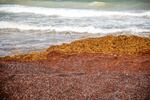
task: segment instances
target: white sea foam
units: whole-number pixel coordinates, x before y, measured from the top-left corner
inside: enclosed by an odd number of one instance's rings
[[[126,16],[137,17],[150,17],[150,11],[140,12],[142,13],[132,12],[127,12],[111,11],[103,11],[97,10],[81,9],[77,9],[61,8],[53,8],[37,7],[24,6],[18,5],[1,5],[0,8],[0,12],[18,13],[30,13],[43,15],[48,16],[53,16],[70,17],[99,17],[104,16],[113,17],[111,16],[120,17]]]
[[[27,30],[39,30],[43,31],[46,30],[60,32],[72,32],[87,33],[85,32],[90,33],[108,33],[123,32],[133,32],[137,33],[144,32],[150,32],[150,29],[142,29],[135,27],[125,28],[121,29],[117,28],[108,29],[96,28],[92,26],[84,27],[80,27],[64,26],[57,26],[59,27],[55,26],[39,26],[29,25],[17,23],[12,22],[0,21],[0,29],[12,29]]]

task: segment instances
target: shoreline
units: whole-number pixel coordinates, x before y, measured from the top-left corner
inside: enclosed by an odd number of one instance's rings
[[[2,99],[15,100],[27,100],[37,99],[35,100],[44,99],[53,99],[58,100],[62,99],[67,100],[75,99],[80,100],[119,100],[129,100],[127,99],[136,100],[138,99],[143,100],[148,100],[150,97],[150,38],[141,37],[135,36],[128,36],[124,35],[114,36],[109,35],[104,37],[84,39],[75,41],[69,44],[64,44],[57,46],[49,47],[46,51],[42,52],[35,53],[23,55],[11,56],[0,58],[0,96]]]
[[[112,55],[136,55],[140,54],[149,53],[150,49],[150,39],[149,37],[145,37],[134,35],[125,34],[121,35],[117,34],[115,35],[108,35],[100,37],[98,37],[94,38],[94,37],[82,39],[76,40],[70,43],[64,43],[60,45],[55,45],[51,46],[44,50],[37,52],[33,52],[26,54],[21,54],[17,55],[0,57],[1,61],[2,59],[7,60],[17,60],[21,59],[26,61],[39,60],[46,60],[49,53],[54,52],[56,52],[66,54],[91,53],[109,54]]]

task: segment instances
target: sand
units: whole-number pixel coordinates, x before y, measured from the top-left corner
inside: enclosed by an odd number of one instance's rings
[[[109,35],[111,36],[107,36],[96,38],[92,38],[81,40],[75,41],[69,44],[65,44],[58,46],[53,46],[49,48],[43,52],[33,53],[24,55],[20,55],[4,57],[0,59],[0,97],[3,100],[7,99],[10,100],[73,100],[150,100],[150,38],[141,37],[135,36],[129,36],[123,35],[115,36]]]

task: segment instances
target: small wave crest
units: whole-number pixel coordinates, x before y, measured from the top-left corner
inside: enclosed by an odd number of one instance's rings
[[[80,27],[64,26],[39,26],[29,25],[23,24],[12,22],[10,22],[0,21],[0,29],[11,29],[26,30],[38,30],[42,31],[46,30],[60,32],[71,32],[86,33],[109,33],[124,32],[130,32],[137,33],[150,32],[150,29],[142,29],[135,27],[125,28],[121,29],[117,28],[108,29],[96,28],[92,26],[84,27]]]
[[[89,6],[93,6],[100,7],[106,6],[106,3],[105,2],[101,2],[95,1],[90,3],[89,2]]]
[[[125,16],[138,17],[150,17],[150,11],[140,12],[142,13],[133,12],[129,12],[113,11],[105,11],[84,9],[78,9],[56,8],[52,8],[36,7],[25,6],[17,5],[1,5],[0,8],[0,12],[18,13],[29,13],[38,14],[46,16],[52,16],[69,17],[99,17],[103,16],[110,17],[114,16],[121,17]]]

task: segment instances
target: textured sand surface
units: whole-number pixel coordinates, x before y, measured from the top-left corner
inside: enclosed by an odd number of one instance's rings
[[[149,100],[150,98],[150,47],[150,43],[148,38],[144,38],[138,37],[133,36],[137,44],[136,47],[132,47],[133,43],[130,47],[131,51],[120,51],[122,47],[118,47],[119,43],[124,43],[124,47],[129,46],[127,42],[131,37],[122,36],[125,39],[119,39],[120,42],[114,43],[113,47],[121,48],[115,50],[116,52],[101,52],[102,51],[96,52],[71,52],[66,49],[62,52],[59,45],[56,51],[56,47],[51,47],[48,49],[44,59],[40,59],[37,57],[42,57],[44,53],[38,53],[38,56],[35,54],[37,58],[32,60],[33,54],[11,57],[1,58],[0,63],[0,98],[3,100],[64,100]],[[67,48],[72,48],[72,44],[75,43],[78,43],[78,41],[70,44],[67,44]],[[88,39],[83,41],[79,43],[82,43],[84,41],[94,41],[95,39]],[[96,38],[96,42],[97,41],[103,39],[101,38]],[[96,46],[93,42],[89,42],[94,44],[89,46]],[[108,42],[104,43],[107,45]],[[25,58],[25,56],[29,56]],[[109,37],[102,37],[107,38]],[[96,47],[101,48],[102,47]]]

